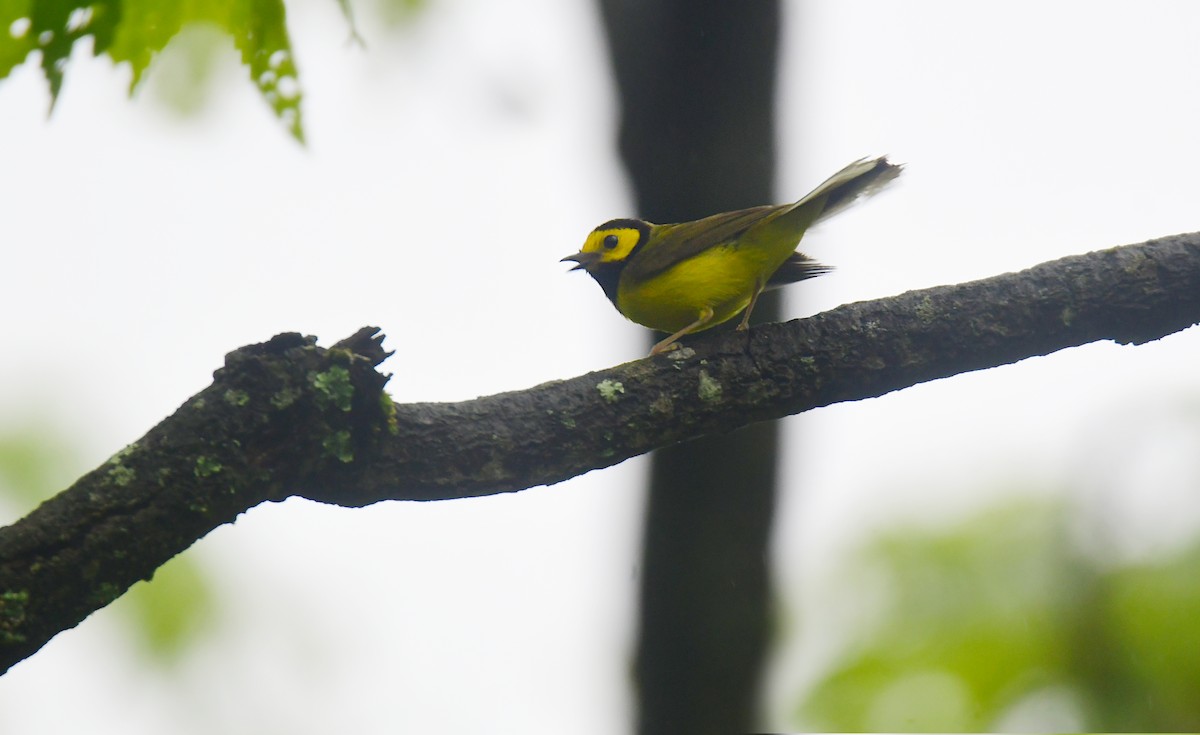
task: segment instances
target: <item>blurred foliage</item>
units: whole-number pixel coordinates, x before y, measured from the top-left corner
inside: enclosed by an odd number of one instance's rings
[[[181,30],[159,57],[155,61],[153,74],[148,76],[148,88],[155,100],[182,117],[194,117],[208,106],[215,86],[217,65],[226,40],[224,32],[209,24],[194,24]]]
[[[157,570],[151,582],[139,582],[111,606],[130,625],[135,639],[154,660],[162,664],[169,664],[178,660],[207,631],[216,611],[216,600],[202,569],[190,556],[182,555],[176,557]]]
[[[156,55],[188,24],[206,23],[220,29],[232,39],[261,94],[293,136],[302,141],[301,94],[285,18],[284,0],[200,0],[172,2],[153,0],[0,0],[0,80],[37,50],[53,101],[59,95],[69,58],[76,41],[90,37],[94,56],[107,55],[115,63],[129,62],[133,71],[131,93]]]
[[[1163,562],[1110,569],[1073,551],[1067,542],[1067,514],[1064,505],[1026,501],[988,510],[950,530],[891,532],[873,544],[838,576],[842,582],[866,585],[854,599],[884,599],[863,630],[852,631],[853,644],[814,687],[797,709],[797,719],[811,727],[833,731],[981,731],[1011,727],[1019,712],[1022,729],[1084,728],[1094,731],[1195,731],[1200,728],[1200,699],[1195,692],[1200,677],[1200,544]]]
[[[23,425],[18,428],[8,427],[0,428],[0,500],[10,501],[23,513],[58,490],[75,476],[74,469],[80,465],[75,453],[55,430],[36,425]]]
[[[190,554],[175,558],[155,572],[152,582],[140,582],[110,607],[110,612],[126,624],[137,644],[158,663],[168,664],[177,660],[198,641],[216,612],[217,602],[204,570]],[[37,425],[0,427],[0,500],[17,507],[23,512],[60,490],[81,472],[81,463],[68,438],[60,431]]]
[[[1129,567],[1106,575],[1094,602],[1097,614],[1081,627],[1080,655],[1073,673],[1090,696],[1098,728],[1113,731],[1143,730],[1189,732],[1200,730],[1200,699],[1197,695],[1197,684],[1200,680],[1200,544],[1160,564]]]
[[[403,27],[411,23],[429,4],[429,0],[376,0],[380,20],[386,25],[392,27]]]
[[[194,114],[206,105],[211,93],[215,60],[226,39],[232,39],[253,82],[281,122],[297,140],[303,142],[304,132],[301,115],[302,92],[286,22],[284,0],[182,0],[176,3],[151,0],[0,0],[0,81],[37,51],[51,96],[52,109],[61,89],[75,41],[91,37],[93,56],[107,55],[114,63],[129,63],[133,73],[130,94],[137,90],[151,64],[164,69],[155,88],[158,98],[179,114]],[[428,5],[430,0],[375,0],[371,3],[372,19],[386,29],[407,28]],[[351,40],[361,43],[350,0],[335,0],[347,23]],[[162,63],[162,55],[169,45],[175,52]]]

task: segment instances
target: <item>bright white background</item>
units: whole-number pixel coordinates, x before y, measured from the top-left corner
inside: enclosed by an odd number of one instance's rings
[[[569,376],[639,357],[647,344],[641,329],[621,320],[591,282],[558,263],[598,221],[633,212],[613,150],[616,108],[596,11],[590,2],[437,0],[409,32],[386,37],[360,12],[367,49],[349,45],[334,2],[301,2],[288,10],[304,89],[309,148],[299,149],[274,122],[228,50],[210,103],[200,117],[182,122],[145,94],[126,100],[129,71],[77,53],[53,118],[37,69],[28,64],[0,83],[0,422],[50,424],[76,442],[84,469],[102,462],[206,385],[227,351],[286,330],[315,334],[327,345],[367,323],[383,327],[396,354],[386,365],[396,400],[458,400]],[[622,732],[629,718],[628,680],[644,465],[641,461],[506,497],[423,505],[388,503],[351,511],[296,500],[254,509],[193,547],[223,596],[205,644],[168,673],[142,665],[123,629],[102,610],[0,679],[0,731],[25,733]],[[1200,5],[1183,2],[785,2],[779,198],[794,199],[851,159],[886,152],[909,167],[895,190],[811,233],[804,249],[839,270],[791,291],[786,313],[798,317],[843,303],[1015,270],[1061,256],[1200,228],[1200,65],[1194,53]],[[1195,441],[1149,441],[1177,401],[1196,398],[1200,335],[1192,330],[1140,348],[1096,345],[791,418],[777,541],[780,604],[804,617],[781,641],[765,706],[768,730],[799,727],[784,717],[837,640],[836,614],[815,593],[832,560],[884,523],[957,517],[1014,485],[1105,487],[1086,503],[1119,505],[1124,555],[1155,554],[1197,527]]]

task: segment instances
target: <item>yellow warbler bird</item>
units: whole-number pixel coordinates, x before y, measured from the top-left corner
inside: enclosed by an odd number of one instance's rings
[[[882,188],[900,174],[902,167],[880,157],[852,162],[797,202],[725,212],[694,221],[662,225],[636,219],[613,219],[592,230],[579,252],[562,259],[591,274],[620,313],[634,322],[671,335],[653,346],[651,356],[676,348],[680,337],[715,326],[743,313],[738,329],[745,329],[760,292],[826,273],[831,269],[795,250],[808,227]]]

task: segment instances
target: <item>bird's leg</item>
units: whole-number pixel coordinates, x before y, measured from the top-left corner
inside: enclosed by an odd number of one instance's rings
[[[703,307],[697,320],[654,345],[650,353],[651,357],[669,351],[678,347],[676,343],[678,339],[687,334],[701,328],[713,318],[714,312],[712,307]]]
[[[757,280],[750,301],[743,313],[743,317],[735,331],[743,331],[748,329],[750,316],[759,296],[763,289],[763,285],[761,280]]]

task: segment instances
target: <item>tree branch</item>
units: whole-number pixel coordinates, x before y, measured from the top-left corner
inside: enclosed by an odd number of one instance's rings
[[[316,347],[313,339],[289,333],[230,353],[212,384],[142,438],[10,527],[0,528],[0,665],[5,670],[110,601],[210,531],[259,503],[295,495],[346,506],[360,506],[387,499],[432,500],[479,496],[551,484],[670,444],[843,401],[863,399],[954,374],[992,367],[1103,339],[1137,345],[1200,323],[1200,232],[1051,261],[1019,273],[843,306],[807,319],[692,339],[686,349],[561,381],[459,403],[394,404],[382,390],[387,379],[374,369],[386,356],[376,329],[366,328],[330,349]]]

